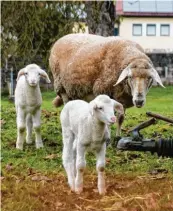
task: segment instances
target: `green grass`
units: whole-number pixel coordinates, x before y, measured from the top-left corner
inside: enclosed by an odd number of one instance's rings
[[[12,203],[13,197],[8,195],[7,192],[8,187],[13,193],[13,177],[26,178],[26,183],[24,189],[28,185],[29,190],[31,190],[30,183],[27,178],[31,171],[45,175],[57,175],[60,173],[64,174],[61,157],[62,155],[62,144],[61,127],[59,117],[62,107],[57,109],[53,107],[51,102],[55,96],[55,92],[43,92],[42,119],[42,136],[44,143],[44,148],[37,150],[34,144],[30,145],[24,145],[24,151],[17,150],[15,147],[17,133],[16,132],[16,117],[14,104],[9,102],[7,96],[2,96],[1,109],[1,136],[2,144],[1,142],[2,152],[1,156],[2,166],[2,176],[6,178],[2,190],[10,199],[5,201],[4,210],[32,210],[32,208],[28,208],[27,199],[23,209],[19,209],[18,204]],[[106,172],[111,174],[122,175],[144,175],[156,169],[162,169],[168,172],[168,173],[172,178],[173,168],[173,160],[169,158],[160,158],[148,152],[123,152],[117,151],[110,146],[107,148],[107,161]],[[173,86],[169,86],[164,89],[162,88],[152,88],[148,94],[146,104],[142,109],[132,108],[126,110],[126,118],[123,127],[126,130],[148,119],[146,116],[146,111],[151,111],[168,117],[173,118]],[[158,123],[147,128],[142,131],[142,134],[148,137],[160,136],[165,137],[173,136],[173,126],[170,124],[159,120]],[[87,156],[87,166],[91,171],[95,172],[95,164],[96,160],[94,154],[90,153]],[[112,126],[112,140],[115,135],[115,126]],[[55,155],[52,157],[46,157],[53,154]],[[33,191],[38,188],[34,186]],[[124,131],[123,135],[127,135]]]

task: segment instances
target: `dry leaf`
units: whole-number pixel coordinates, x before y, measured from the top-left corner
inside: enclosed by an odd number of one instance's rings
[[[9,171],[13,169],[14,168],[12,163],[6,165],[6,170]]]
[[[53,180],[45,176],[40,176],[36,175],[38,176],[33,176],[31,179],[34,181],[51,181]]]
[[[49,155],[43,158],[46,159],[50,159],[51,160],[57,158],[59,156],[56,154],[53,154]]]

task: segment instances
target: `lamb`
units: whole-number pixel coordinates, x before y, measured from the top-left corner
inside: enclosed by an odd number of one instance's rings
[[[69,34],[56,41],[51,50],[49,61],[49,63],[54,79],[54,86],[58,96],[55,100],[55,104],[59,106],[62,102],[66,103],[70,100],[78,99],[82,99],[89,101],[99,94],[106,94],[123,104],[125,109],[134,106],[141,108],[146,103],[146,95],[154,80],[156,82],[161,86],[164,87],[158,74],[148,56],[144,52],[141,46],[135,42],[119,37],[104,37],[96,35],[86,34]]]
[[[98,173],[98,189],[100,194],[105,194],[105,181],[104,177],[105,161],[106,144],[105,140],[110,138],[109,125],[114,123],[116,121],[116,117],[114,115],[114,109],[118,113],[124,113],[123,106],[119,103],[106,95],[99,95],[93,100],[89,103],[82,100],[74,100],[67,103],[64,107],[60,115],[61,125],[62,125],[63,147],[63,156],[62,154],[63,165],[65,169],[67,174],[68,180],[71,190],[77,193],[81,193],[83,189],[83,177],[84,169],[86,165],[85,156],[85,152],[88,150],[92,150],[96,152],[97,163],[96,166]]]
[[[17,137],[16,148],[22,150],[23,150],[24,137],[25,127],[27,130],[26,143],[30,144],[32,141],[31,137],[32,135],[32,127],[34,128],[36,136],[36,148],[40,148],[44,146],[43,145],[40,132],[40,116],[41,112],[40,108],[42,103],[42,98],[40,90],[39,83],[40,77],[41,77],[45,78],[47,83],[50,83],[50,80],[46,72],[39,67],[38,65],[34,64],[30,64],[25,67],[18,72],[17,83],[15,91],[15,103],[17,118]]]

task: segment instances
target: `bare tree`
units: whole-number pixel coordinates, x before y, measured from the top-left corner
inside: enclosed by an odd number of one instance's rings
[[[105,36],[110,36],[114,34],[114,30],[115,14],[115,2],[113,1],[85,1],[85,10],[87,14],[86,22],[87,22],[89,29],[89,33],[101,35],[107,37]]]

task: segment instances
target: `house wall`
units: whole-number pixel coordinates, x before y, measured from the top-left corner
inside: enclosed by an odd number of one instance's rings
[[[153,51],[156,53],[162,52],[163,53],[173,53],[173,18],[168,17],[170,18],[164,17],[165,18],[159,17],[123,17],[119,27],[119,35],[125,38],[138,42],[146,51],[147,52],[151,53]],[[160,33],[160,24],[170,24],[170,35],[168,36],[161,36]],[[156,35],[154,36],[147,36],[146,32],[147,24],[156,24]],[[134,36],[133,33],[133,24],[142,24],[142,36]]]

